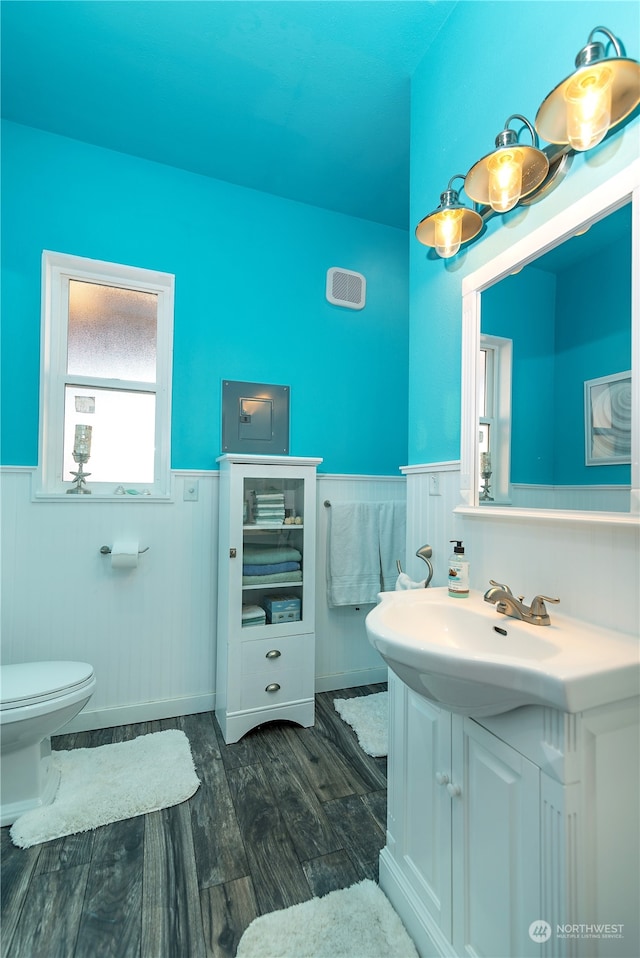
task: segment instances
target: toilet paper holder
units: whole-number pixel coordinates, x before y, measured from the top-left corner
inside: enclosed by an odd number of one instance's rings
[[[110,555],[112,551],[111,546],[103,545],[99,550],[102,555]],[[149,550],[150,547],[146,547],[143,549],[139,549],[137,554],[142,554]]]

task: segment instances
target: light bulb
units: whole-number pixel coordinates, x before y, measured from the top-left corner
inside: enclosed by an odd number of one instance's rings
[[[579,73],[567,87],[564,94],[567,105],[567,136],[570,144],[576,151],[585,151],[597,145],[605,136],[609,128],[611,116],[611,110],[613,71],[604,65]]]
[[[460,248],[462,235],[462,221],[464,210],[460,209],[445,209],[434,216],[434,235],[436,252],[440,257],[447,258],[456,254]]]
[[[488,161],[489,179],[488,185],[490,206],[497,212],[506,212],[512,209],[518,202],[521,196],[522,188],[523,151],[516,149],[511,150],[502,150],[492,155]]]

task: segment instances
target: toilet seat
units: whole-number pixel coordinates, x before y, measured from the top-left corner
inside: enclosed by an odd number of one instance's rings
[[[69,661],[47,661],[43,662],[13,664],[0,667],[1,674],[0,695],[0,710],[13,709],[48,701],[81,689],[94,681],[94,669],[89,663]]]

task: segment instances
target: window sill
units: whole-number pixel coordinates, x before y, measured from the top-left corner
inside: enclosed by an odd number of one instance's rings
[[[169,494],[153,494],[149,495],[135,494],[127,494],[99,493],[94,491],[90,494],[79,495],[75,494],[68,494],[64,492],[34,492],[32,496],[32,502],[99,502],[103,503],[108,502],[120,503],[125,502],[150,503],[174,503],[174,497]]]

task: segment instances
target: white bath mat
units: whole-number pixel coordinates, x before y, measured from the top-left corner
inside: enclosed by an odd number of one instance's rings
[[[181,730],[167,730],[142,736],[129,741],[96,747],[52,752],[52,759],[60,771],[60,782],[53,804],[28,811],[15,821],[10,831],[13,843],[24,848],[56,838],[85,831],[180,803],[194,794],[200,783],[196,775],[188,739]]]
[[[418,958],[418,954],[399,917],[378,885],[369,879],[345,889],[332,892],[322,898],[316,898],[288,908],[258,917],[248,927],[241,938],[237,952],[237,958]]]
[[[341,718],[354,729],[361,747],[366,753],[374,757],[386,756],[388,752],[388,691],[346,699],[334,699],[334,706]]]

